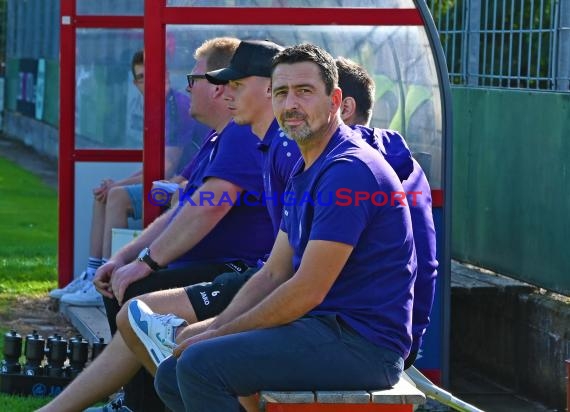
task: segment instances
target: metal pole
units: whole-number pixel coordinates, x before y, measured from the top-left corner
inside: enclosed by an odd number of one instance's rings
[[[481,0],[473,0],[468,3],[468,20],[467,33],[468,43],[467,54],[468,58],[466,79],[469,86],[477,86],[479,81],[480,49],[481,39],[480,41],[481,25]]]
[[[567,405],[566,410],[570,412],[570,359],[568,359],[564,362],[566,363],[567,375],[566,379],[567,385]]]
[[[562,91],[570,91],[570,0],[559,0],[559,20],[557,53],[558,51],[557,68],[557,72],[555,80],[556,84],[556,89]]]

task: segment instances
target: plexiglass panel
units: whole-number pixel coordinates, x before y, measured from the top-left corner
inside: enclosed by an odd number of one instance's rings
[[[91,0],[77,0],[77,15],[144,15],[144,0],[99,0],[95,1]]]
[[[167,6],[172,7],[187,7],[191,6],[198,7],[273,7],[277,8],[282,7],[333,8],[339,7],[354,8],[416,8],[412,0],[167,0]]]
[[[371,73],[376,82],[376,100],[371,126],[375,127],[396,129],[402,133],[428,176],[433,190],[441,188],[442,124],[442,106],[436,69],[428,40],[423,27],[411,26],[404,27],[394,26],[377,27],[369,26],[233,26],[174,25],[166,27],[170,51],[167,55],[167,65],[170,69],[172,81],[183,87],[185,73],[190,72],[194,63],[192,51],[206,39],[221,36],[233,36],[243,39],[270,39],[284,46],[292,45],[306,41],[322,46],[334,56],[343,56],[357,61]]]
[[[139,30],[79,29],[77,34],[76,97],[75,118],[76,148],[142,148],[143,112],[143,100],[141,94],[134,85],[131,70],[132,55],[143,47],[143,31]]]

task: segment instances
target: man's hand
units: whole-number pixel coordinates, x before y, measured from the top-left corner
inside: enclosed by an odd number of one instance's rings
[[[122,305],[125,291],[129,285],[149,275],[152,271],[148,265],[144,262],[134,261],[113,271],[110,282],[113,294],[120,306]]]
[[[104,179],[101,183],[101,185],[93,190],[93,194],[96,200],[103,203],[106,202],[107,195],[109,191],[114,185],[114,181],[111,179]]]
[[[205,330],[205,331],[194,336],[188,338],[184,340],[174,348],[173,353],[173,357],[179,358],[184,350],[193,344],[201,341],[210,339],[219,336],[216,334],[216,330]]]
[[[114,271],[125,264],[116,260],[112,259],[103,265],[98,268],[94,277],[93,282],[96,289],[104,296],[110,298],[114,297],[111,286],[111,276]]]

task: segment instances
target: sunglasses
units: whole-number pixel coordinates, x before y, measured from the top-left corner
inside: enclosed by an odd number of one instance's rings
[[[187,77],[188,87],[189,89],[193,88],[194,85],[196,80],[199,79],[204,79],[206,78],[205,74],[187,74],[186,77]]]

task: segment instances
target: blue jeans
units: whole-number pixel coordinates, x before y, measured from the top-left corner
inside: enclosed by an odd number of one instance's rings
[[[125,191],[127,192],[131,201],[131,205],[133,210],[133,214],[132,219],[137,220],[142,219],[142,206],[143,202],[142,198],[143,194],[143,184],[133,184],[129,185],[123,186]]]
[[[262,390],[355,390],[388,388],[399,380],[403,366],[403,359],[397,353],[370,343],[334,315],[326,316],[307,316],[284,326],[250,331],[199,342],[187,348],[179,359],[171,357],[160,364],[155,379],[155,388],[163,401],[172,411],[187,411],[230,412],[239,410],[237,396],[247,396]]]

